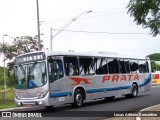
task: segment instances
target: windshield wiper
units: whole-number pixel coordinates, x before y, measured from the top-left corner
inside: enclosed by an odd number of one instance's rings
[[[19,66],[23,74],[26,74],[26,72],[21,64],[19,64]]]
[[[34,62],[30,69],[30,72],[31,74],[34,69],[37,63],[38,62]]]
[[[31,76],[32,78],[31,74],[33,71],[37,63],[38,62],[34,62],[32,66],[30,67],[29,65],[28,77],[27,75],[28,86],[27,84],[28,88],[33,88],[34,86],[31,80]],[[31,85],[31,86],[30,87],[30,85]]]
[[[31,74],[33,71],[37,63],[38,62],[34,62],[32,66],[30,67],[29,68],[28,74],[28,78],[30,81]]]

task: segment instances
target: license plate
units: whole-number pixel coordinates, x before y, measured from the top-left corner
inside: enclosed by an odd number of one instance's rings
[[[24,106],[28,107],[32,107],[34,105],[30,104],[28,104]]]

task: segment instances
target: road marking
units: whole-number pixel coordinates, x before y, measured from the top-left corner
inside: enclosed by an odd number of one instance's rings
[[[141,110],[139,112],[146,111],[147,109],[150,109],[157,106],[157,105],[155,105],[145,108]],[[136,117],[136,120],[141,120],[141,118],[139,116]],[[159,105],[159,104],[158,104]]]
[[[160,104],[156,104],[158,105],[155,105],[145,108],[139,111],[147,111],[145,110],[149,109],[153,107],[155,107]]]
[[[142,119],[138,116],[137,118],[136,116],[136,120],[140,120]]]

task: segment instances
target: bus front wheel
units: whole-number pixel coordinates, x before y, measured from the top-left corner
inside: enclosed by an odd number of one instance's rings
[[[52,109],[54,107],[52,106],[45,106],[46,109]]]
[[[72,105],[77,108],[77,107],[81,107],[83,104],[83,99],[84,101],[83,96],[83,95],[81,91],[78,89],[77,89],[74,94],[74,103]]]
[[[136,84],[133,84],[132,87],[132,92],[131,96],[133,97],[137,97],[138,93],[138,88]]]

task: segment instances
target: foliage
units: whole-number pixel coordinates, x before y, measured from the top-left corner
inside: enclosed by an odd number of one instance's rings
[[[0,53],[4,53],[6,58],[11,60],[12,59],[18,55],[33,51],[37,51],[38,49],[38,42],[37,38],[38,40],[37,36],[33,37],[29,36],[20,36],[22,37],[18,37],[14,38],[14,41],[13,41],[11,46],[9,43],[0,43]],[[43,41],[41,39],[40,43],[40,47],[42,48],[43,47],[42,43]]]
[[[156,53],[148,55],[149,59],[150,57],[151,62],[151,66],[152,72],[159,71],[160,71],[160,65],[156,63],[156,61],[160,61],[160,53]]]
[[[148,56],[151,60],[160,61],[160,53],[156,53],[152,54],[148,55]]]
[[[4,100],[3,95],[5,94],[1,92],[0,93],[0,109],[12,108],[16,107],[16,105],[14,101],[14,88],[13,87],[9,87],[11,88],[7,89],[7,91],[5,95],[6,95]],[[0,87],[0,91],[3,90],[5,89],[1,86]]]
[[[5,44],[1,43],[0,44],[0,52],[1,54],[4,53],[6,58],[11,60],[16,54],[15,55],[16,49],[14,49],[14,46],[9,44],[10,43],[3,43]]]
[[[0,67],[0,77],[1,75],[0,80],[0,85],[2,85],[4,80],[3,81],[2,75],[3,77],[3,67]]]
[[[151,68],[152,72],[159,71],[160,71],[160,65],[158,64],[153,60],[151,60]]]
[[[0,109],[12,108],[16,107],[16,105],[14,101],[13,102],[13,98],[11,99],[7,99],[3,100],[5,99],[0,99]]]
[[[12,44],[14,45],[14,49],[18,50],[16,51],[16,55],[24,54],[25,53],[34,51],[38,51],[38,42],[37,38],[38,40],[37,36],[33,37],[29,36],[20,36],[22,37],[18,37],[14,38],[14,42]],[[41,39],[40,44],[40,49],[43,47],[42,42],[43,42]]]
[[[12,71],[12,75],[11,73],[9,78],[5,73],[5,76],[7,87],[9,87],[13,86],[14,82],[14,76]],[[0,84],[3,88],[4,86],[4,67],[0,67]],[[6,71],[7,71],[7,70],[6,69]]]
[[[151,32],[152,35],[155,36],[159,34],[160,34],[160,0],[130,0],[130,1],[127,7],[128,9],[128,13],[130,13],[130,16],[134,17],[134,21],[136,21],[137,25],[142,25],[142,27],[146,28],[150,28]]]

